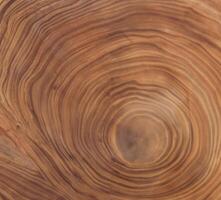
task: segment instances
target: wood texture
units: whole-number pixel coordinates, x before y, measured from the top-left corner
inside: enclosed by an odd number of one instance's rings
[[[221,200],[221,0],[0,0],[0,199],[7,200]]]

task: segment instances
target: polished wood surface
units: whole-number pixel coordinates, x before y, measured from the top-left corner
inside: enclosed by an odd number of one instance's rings
[[[0,0],[0,199],[7,200],[221,200],[221,0]]]

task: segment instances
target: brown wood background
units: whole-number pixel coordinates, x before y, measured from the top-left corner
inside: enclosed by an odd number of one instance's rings
[[[0,0],[0,199],[5,200],[221,200],[221,0]]]

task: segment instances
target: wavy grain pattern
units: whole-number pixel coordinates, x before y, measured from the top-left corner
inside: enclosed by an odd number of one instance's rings
[[[221,15],[221,1],[216,0],[83,0],[0,0],[0,199],[7,200],[221,200]]]

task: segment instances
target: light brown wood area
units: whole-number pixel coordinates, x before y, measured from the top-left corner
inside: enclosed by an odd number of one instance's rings
[[[221,0],[0,0],[0,200],[221,200]]]

